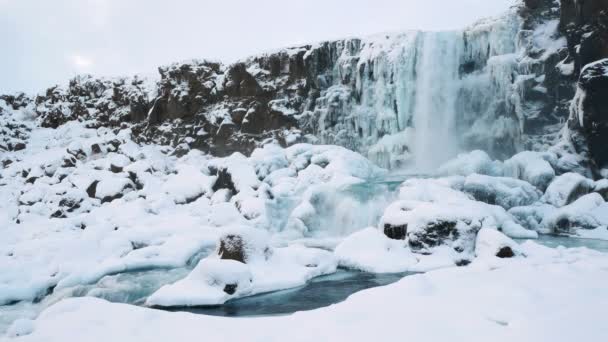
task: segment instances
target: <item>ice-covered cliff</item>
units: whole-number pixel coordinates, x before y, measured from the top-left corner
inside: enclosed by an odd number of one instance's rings
[[[362,153],[384,167],[414,166],[420,169],[430,169],[461,151],[482,149],[499,158],[506,158],[520,150],[543,146],[545,135],[556,130],[552,125],[567,117],[565,100],[572,97],[574,88],[560,85],[563,78],[571,79],[573,64],[563,64],[557,72],[552,67],[564,57],[566,42],[558,30],[559,4],[546,0],[539,8],[531,9],[522,4],[500,17],[481,21],[463,30],[450,32],[405,32],[319,43],[254,56],[232,65],[206,61],[189,61],[159,68],[160,80],[156,84],[136,78],[106,80],[83,76],[72,79],[67,87],[54,87],[33,99],[11,102],[14,107],[27,106],[40,118],[42,126],[55,127],[70,120],[91,120],[91,126],[132,126],[140,141],[169,144],[181,151],[197,148],[218,155],[226,155],[236,151],[248,153],[266,139],[275,139],[286,145],[303,141],[341,145]]]

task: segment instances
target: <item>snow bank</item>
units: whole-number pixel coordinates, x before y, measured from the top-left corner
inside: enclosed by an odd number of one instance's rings
[[[343,267],[369,272],[378,273],[396,273],[408,271],[418,260],[403,241],[393,240],[389,239],[376,228],[370,227],[351,235],[336,247],[335,254],[339,261],[339,265]]]
[[[19,341],[101,341],[129,339],[135,341],[149,341],[186,340],[202,335],[212,340],[282,341],[288,339],[296,341],[329,340],[370,341],[381,337],[389,339],[401,337],[406,328],[408,339],[426,341],[443,341],[453,339],[472,341],[565,341],[579,340],[600,341],[608,339],[608,333],[603,327],[603,314],[608,306],[608,290],[604,284],[608,274],[608,258],[603,254],[584,249],[556,250],[527,242],[524,251],[529,257],[512,259],[506,263],[475,262],[468,267],[446,269],[407,277],[398,283],[355,293],[344,302],[321,309],[284,316],[234,319],[184,313],[172,313],[121,304],[112,304],[96,298],[82,298],[65,300],[46,310],[36,321],[32,332]],[[369,315],[370,312],[382,312],[382,315]],[[471,334],[471,327],[475,327],[475,334]],[[73,328],[76,321],[79,329]]]
[[[337,268],[337,262],[332,254],[328,251],[296,245],[273,249],[269,245],[269,237],[266,232],[248,227],[229,227],[221,236],[215,253],[200,261],[187,277],[172,284],[163,286],[146,300],[146,305],[167,307],[219,305],[225,303],[227,300],[260,293],[285,289],[303,285],[314,277],[335,272]]]

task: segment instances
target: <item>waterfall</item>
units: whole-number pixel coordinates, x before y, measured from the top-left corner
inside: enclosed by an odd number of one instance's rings
[[[518,36],[521,20],[514,11],[498,18],[483,21],[461,31],[436,32],[422,32],[414,31],[390,35],[381,35],[353,42],[348,40],[336,43],[335,59],[330,73],[319,77],[327,87],[321,90],[313,112],[305,112],[303,117],[312,119],[308,124],[320,143],[341,145],[366,155],[380,166],[387,168],[406,168],[429,172],[461,151],[481,149],[498,158],[514,154],[521,145],[522,118],[519,112],[520,95],[514,82],[519,74]]]
[[[458,94],[460,58],[462,51],[462,35],[456,32],[430,32],[424,33],[420,41],[418,62],[416,66],[415,101],[415,109],[413,115],[413,125],[415,137],[413,146],[414,166],[418,171],[430,171],[440,165],[440,163],[454,156],[458,151],[458,141],[455,134],[456,106],[456,98]]]

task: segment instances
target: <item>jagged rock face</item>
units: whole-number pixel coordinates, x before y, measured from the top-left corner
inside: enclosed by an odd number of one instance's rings
[[[608,122],[608,59],[604,59],[586,66],[582,72],[578,84],[579,88],[572,106],[572,112],[568,124],[571,134],[571,138],[578,151],[582,153],[588,153],[599,166],[605,165],[608,161]]]
[[[139,122],[146,119],[149,108],[149,101],[145,88],[144,81],[136,77],[131,79],[125,78],[111,80],[95,79],[87,75],[76,77],[70,81],[68,87],[64,89],[58,86],[49,88],[44,95],[37,96],[35,100],[35,112],[39,117],[41,126],[55,128],[67,122],[74,120],[92,120],[92,125],[116,127],[128,122]]]
[[[598,13],[606,4],[605,0],[578,2],[563,0],[561,12],[555,0],[525,0],[521,6],[499,19],[483,21],[461,31],[449,32],[412,32],[359,39],[349,39],[302,46],[256,56],[228,66],[205,60],[179,63],[159,68],[160,80],[153,86],[136,77],[110,80],[81,76],[72,80],[67,88],[52,87],[34,100],[14,99],[16,105],[32,105],[43,127],[56,127],[71,120],[87,121],[94,127],[131,128],[138,142],[164,144],[176,147],[176,155],[181,155],[193,148],[219,156],[225,156],[237,151],[247,155],[255,148],[271,140],[287,145],[302,141],[340,145],[361,153],[385,168],[413,164],[431,169],[460,152],[475,149],[486,150],[493,158],[506,158],[523,149],[541,150],[555,142],[558,123],[569,115],[569,102],[574,95],[574,83],[583,62],[605,54],[605,20]]]
[[[584,66],[600,59],[608,57],[608,0],[587,0],[583,1],[569,0],[561,0],[561,5],[560,28],[567,38],[570,58],[574,59],[576,74],[581,71]]]

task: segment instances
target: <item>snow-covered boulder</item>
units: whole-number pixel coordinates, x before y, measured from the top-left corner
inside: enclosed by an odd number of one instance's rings
[[[438,172],[439,174],[448,176],[453,175],[458,175],[467,176],[473,174],[478,174],[494,176],[499,176],[503,174],[503,166],[501,162],[493,161],[486,152],[480,150],[476,150],[471,152],[462,154],[440,166]]]
[[[527,228],[540,233],[548,234],[553,232],[543,224],[543,219],[558,209],[553,206],[545,203],[538,202],[531,205],[511,208],[508,212],[515,219],[517,223]]]
[[[498,205],[508,210],[513,207],[529,205],[539,200],[541,192],[529,183],[524,181],[505,177],[494,177],[476,174],[467,177],[463,186],[463,191],[471,195],[477,200],[485,203]]]
[[[558,233],[573,234],[577,234],[579,229],[590,230],[599,228],[605,231],[608,224],[608,203],[604,201],[601,195],[596,193],[592,193],[581,197],[572,203],[552,212],[543,219],[542,224],[553,232]]]
[[[381,273],[389,273],[404,272],[417,263],[417,259],[408,248],[404,241],[398,241],[390,239],[384,235],[376,228],[371,227],[352,234],[337,246],[335,250],[335,254],[339,262],[339,266],[368,272]]]
[[[163,183],[162,188],[163,193],[170,198],[177,204],[184,204],[192,202],[205,194],[211,194],[213,185],[216,181],[216,177],[206,175],[194,166],[188,165],[177,165],[177,172],[168,176],[166,182]]]
[[[555,178],[548,187],[543,197],[543,201],[556,207],[561,207],[570,204],[582,196],[587,194],[594,190],[595,185],[594,181],[586,178],[576,173],[566,173]]]
[[[273,252],[269,245],[269,237],[267,232],[258,229],[242,226],[240,227],[233,227],[226,229],[220,237],[218,246],[217,253],[221,259],[234,260],[244,263],[248,263],[256,259],[267,260]]]
[[[541,190],[545,190],[555,176],[555,172],[548,161],[545,159],[547,155],[542,153],[529,151],[525,151],[517,154],[504,162],[504,176],[523,180],[535,186]]]
[[[184,306],[217,305],[222,304],[232,296],[240,296],[249,294],[252,286],[252,275],[248,266],[240,262],[234,260],[214,259],[208,258],[201,261],[190,273],[187,277],[172,284],[163,286],[146,300],[146,304],[150,306],[159,306],[163,307]]]
[[[518,245],[516,242],[502,233],[495,229],[489,228],[483,228],[478,232],[475,247],[475,253],[477,257],[489,257],[510,258],[520,253]]]
[[[602,179],[597,181],[596,180],[593,191],[599,193],[604,199],[608,201],[608,179]]]
[[[425,208],[418,208],[413,211],[414,218],[408,225],[408,230],[407,234],[409,247],[414,251],[420,253],[431,253],[432,248],[444,245],[448,245],[458,252],[469,253],[473,251],[477,231],[482,227],[482,223],[477,220],[473,220],[467,216],[452,210],[456,208],[443,207],[435,205],[432,205]]]

